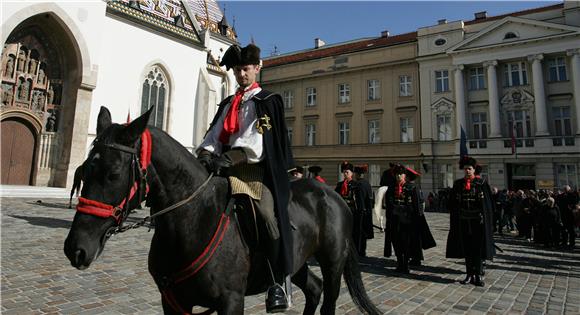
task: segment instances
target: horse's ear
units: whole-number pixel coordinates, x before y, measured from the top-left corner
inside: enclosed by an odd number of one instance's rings
[[[101,106],[97,121],[97,135],[101,134],[105,129],[109,127],[112,123],[111,115],[109,111],[106,107],[102,106]]]
[[[135,142],[141,135],[146,129],[152,112],[155,107],[151,107],[148,111],[133,121],[127,126],[124,129],[121,135],[119,140],[123,143],[127,144],[131,144]]]

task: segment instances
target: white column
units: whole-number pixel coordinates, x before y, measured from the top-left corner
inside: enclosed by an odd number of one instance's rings
[[[488,96],[489,106],[489,137],[492,138],[497,137],[501,137],[501,128],[500,117],[499,100],[498,91],[497,74],[496,67],[499,63],[495,60],[483,62],[483,64],[487,69]]]
[[[547,114],[546,103],[545,91],[544,86],[544,79],[541,60],[542,60],[544,55],[540,54],[528,56],[528,61],[532,62],[533,89],[534,91],[535,104],[536,136],[540,136],[549,135]]]
[[[466,133],[469,128],[466,124],[466,119],[465,90],[463,73],[464,65],[457,65],[455,69],[454,78],[455,95],[456,111],[456,121],[457,125],[456,130],[456,137],[458,140],[461,136],[461,127],[463,127]]]
[[[576,112],[576,134],[580,136],[580,49],[572,49],[567,51],[567,55],[571,57],[571,68],[573,84],[572,83],[575,102]]]

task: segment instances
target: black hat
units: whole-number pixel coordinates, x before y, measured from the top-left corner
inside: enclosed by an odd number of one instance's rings
[[[363,174],[367,173],[368,169],[368,165],[366,164],[362,164],[364,165],[358,165],[354,167],[354,172],[358,174]]]
[[[236,66],[241,65],[260,64],[260,48],[253,44],[250,44],[243,48],[236,44],[234,44],[228,48],[221,60],[220,66],[226,66],[227,70]]]
[[[415,179],[422,174],[420,174],[420,173],[411,168],[407,167],[402,164],[399,163],[391,166],[393,171],[393,175],[402,174],[406,174],[406,178],[411,181]]]
[[[477,164],[477,161],[473,158],[468,156],[464,156],[459,162],[459,167],[460,169],[464,169],[465,166],[471,166],[475,168],[476,168]]]
[[[308,169],[309,172],[314,173],[318,173],[322,171],[322,168],[319,166],[310,166]]]
[[[341,165],[341,172],[344,172],[346,170],[354,171],[354,169],[353,164],[349,163],[348,161],[344,161]]]

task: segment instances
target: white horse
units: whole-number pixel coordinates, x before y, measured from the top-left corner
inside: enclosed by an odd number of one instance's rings
[[[388,188],[388,186],[383,186],[379,187],[376,193],[373,211],[378,222],[382,232],[384,232],[385,226],[385,217],[383,207],[383,199],[385,195]]]

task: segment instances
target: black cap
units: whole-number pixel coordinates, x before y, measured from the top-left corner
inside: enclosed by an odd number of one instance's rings
[[[477,161],[473,158],[468,156],[464,156],[459,162],[459,167],[460,169],[464,169],[465,166],[471,166],[475,168],[476,168],[477,164]]]
[[[344,161],[341,165],[341,172],[344,172],[346,170],[354,171],[354,169],[353,164],[349,163],[348,161]]]

